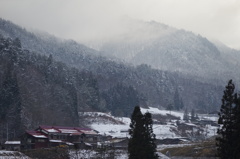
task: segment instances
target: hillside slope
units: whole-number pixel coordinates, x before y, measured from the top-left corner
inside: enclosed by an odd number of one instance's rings
[[[217,82],[212,83],[206,80],[202,81],[198,78],[194,78],[190,76],[183,75],[179,73],[172,73],[165,71],[154,69],[148,65],[131,66],[124,63],[114,61],[107,58],[95,55],[101,53],[73,41],[65,41],[49,35],[38,35],[31,33],[20,27],[8,21],[1,19],[0,22],[0,31],[5,37],[16,38],[20,39],[23,48],[30,50],[38,54],[42,54],[48,56],[52,55],[52,58],[58,61],[64,62],[68,66],[74,67],[79,70],[84,70],[93,75],[95,79],[97,79],[96,85],[98,86],[102,100],[99,106],[103,110],[108,110],[112,111],[114,115],[121,115],[128,116],[133,108],[136,104],[160,107],[166,107],[172,104],[176,105],[177,101],[182,101],[186,108],[195,108],[200,110],[209,111],[216,110],[220,105],[223,87],[222,85]],[[174,95],[178,96],[176,97],[174,102]],[[152,37],[153,40],[158,37]],[[170,34],[172,31],[170,28]]]
[[[112,37],[110,40],[103,42],[95,47],[100,51],[99,53],[106,56],[113,56],[124,60],[135,65],[144,64],[150,65],[154,68],[167,71],[178,72],[197,78],[201,81],[212,80],[213,83],[217,81],[224,82],[231,78],[240,83],[240,74],[237,68],[240,63],[240,51],[233,51],[225,46],[225,48],[216,46],[216,45],[207,39],[201,36],[188,31],[180,30],[153,21],[151,22],[146,22],[126,19],[123,23],[128,23],[129,30],[117,37]]]
[[[4,141],[8,138],[11,140],[21,135],[24,130],[29,129],[34,129],[41,124],[46,125],[59,125],[78,126],[82,124],[82,121],[79,121],[78,111],[85,110],[97,110],[100,102],[99,90],[95,78],[90,74],[86,72],[81,72],[76,69],[67,67],[65,64],[54,61],[51,56],[47,57],[38,55],[22,48],[19,39],[11,40],[13,39],[5,39],[0,34],[0,114],[0,139]]]

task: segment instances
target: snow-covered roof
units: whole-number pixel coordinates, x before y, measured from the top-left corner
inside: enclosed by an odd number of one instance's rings
[[[5,145],[18,145],[19,144],[20,146],[21,142],[19,141],[7,141],[6,140]]]
[[[60,140],[49,140],[49,142],[63,143],[62,142],[64,141]]]
[[[66,142],[66,145],[73,146],[75,144],[68,142]]]
[[[47,133],[60,133],[72,135],[80,135],[84,133],[87,134],[96,135],[97,133],[97,132],[89,128],[72,127],[71,127],[55,126],[40,126],[39,129],[42,130]]]
[[[46,131],[51,133],[58,132],[56,129],[45,129]]]
[[[123,141],[127,139],[128,138],[118,138],[110,140],[110,143],[118,143]]]
[[[93,146],[89,143],[86,143],[85,141],[85,145],[89,146]]]
[[[57,129],[62,133],[70,134],[79,133],[79,131],[74,129]]]
[[[192,123],[184,123],[185,125],[192,126],[196,126],[197,128],[197,125]]]
[[[85,134],[90,135],[97,135],[98,133],[96,131],[92,130],[88,131],[90,130],[79,130]]]
[[[31,135],[37,138],[48,138],[44,135]]]
[[[36,138],[47,138],[47,137],[44,133],[37,131],[26,131],[26,133]]]

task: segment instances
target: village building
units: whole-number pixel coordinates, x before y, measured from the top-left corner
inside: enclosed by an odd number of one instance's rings
[[[98,132],[89,128],[72,127],[52,126],[38,126],[40,127],[33,131],[26,131],[22,137],[21,138],[21,149],[31,149],[44,148],[53,147],[57,146],[64,145],[74,148],[88,148],[88,149],[96,147],[98,142],[101,140],[101,136],[98,133]]]
[[[107,148],[105,147],[116,149],[127,149],[129,140],[127,137],[121,138],[114,138],[110,137],[112,138],[108,138],[108,140],[103,140],[103,141],[98,143],[98,148],[105,148],[103,147]]]
[[[19,151],[20,149],[20,141],[6,141],[4,144],[5,151],[6,150],[15,151]]]

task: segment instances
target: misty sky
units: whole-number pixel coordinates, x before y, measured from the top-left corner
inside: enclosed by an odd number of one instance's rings
[[[13,22],[27,28],[36,29],[46,31],[59,37],[80,41],[89,40],[97,38],[99,39],[104,37],[108,34],[113,35],[121,29],[121,24],[118,20],[119,17],[125,16],[136,19],[150,21],[152,20],[163,23],[176,28],[188,30],[206,37],[210,39],[218,40],[233,48],[240,49],[240,0],[0,0],[0,17]]]

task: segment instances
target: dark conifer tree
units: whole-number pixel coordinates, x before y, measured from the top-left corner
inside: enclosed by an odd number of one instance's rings
[[[183,109],[184,107],[183,99],[181,97],[180,102],[180,109]]]
[[[153,124],[152,117],[151,113],[147,113],[145,114],[144,115],[144,123],[145,133],[144,131],[145,136],[144,137],[145,141],[145,145],[144,147],[145,151],[144,158],[153,159],[157,159],[158,157],[158,155],[156,153],[156,148],[155,139],[156,141],[155,134],[154,135],[152,126]]]
[[[139,106],[136,106],[133,112],[131,119],[130,129],[129,131],[130,137],[128,147],[129,159],[157,159],[158,157],[157,153],[156,155],[155,135],[153,132],[152,125],[153,124],[151,115],[150,113],[146,113],[144,116],[141,112]]]
[[[235,151],[236,145],[239,145],[239,143],[236,143],[235,134],[238,134],[238,137],[240,132],[236,132],[236,126],[237,124],[239,125],[240,123],[237,123],[236,122],[236,115],[235,111],[237,107],[235,107],[236,101],[236,94],[234,94],[235,85],[232,82],[232,80],[230,80],[227,85],[223,95],[221,108],[219,114],[219,118],[218,122],[221,126],[218,130],[219,137],[217,139],[216,137],[218,154],[220,158],[224,159],[228,158],[229,159],[235,159]]]
[[[16,75],[11,71],[13,70],[7,70],[6,76],[1,87],[0,94],[0,121],[1,121],[5,122],[9,130],[8,133],[4,136],[7,136],[6,139],[12,139],[17,136],[15,135],[21,135],[19,134],[15,134],[16,129],[18,132],[21,131],[22,131],[21,124],[21,108],[22,110],[21,103],[21,99],[19,90],[18,83]],[[13,132],[14,130],[14,133],[11,132]]]
[[[191,120],[192,122],[196,120],[195,111],[196,110],[192,109],[191,114]]]
[[[17,38],[13,41],[13,45],[14,45],[20,48],[22,47],[21,44],[21,42],[19,38]]]
[[[240,150],[239,152],[240,148],[240,98],[239,94],[237,94],[235,93],[234,99],[234,103],[233,114],[234,112],[233,121],[233,137],[232,146],[233,150],[232,155],[234,159],[239,159],[240,157]]]
[[[183,119],[183,120],[188,121],[189,120],[188,109],[186,108],[184,112]]]
[[[180,110],[181,108],[180,109],[181,106],[179,94],[178,89],[176,89],[174,95],[174,107],[176,110]]]
[[[137,105],[134,109],[134,110],[131,117],[131,121],[130,128],[129,132],[130,136],[128,147],[129,159],[142,159],[142,154],[144,150],[143,145],[144,144],[143,135],[144,129],[143,116],[140,110],[140,107],[138,106]]]

